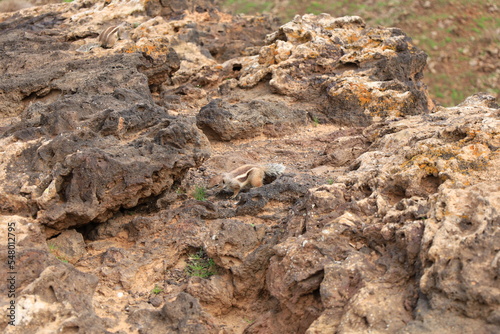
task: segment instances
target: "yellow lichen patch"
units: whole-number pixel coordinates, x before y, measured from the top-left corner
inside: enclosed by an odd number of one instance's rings
[[[433,147],[412,157],[401,165],[402,169],[411,169],[416,167],[426,175],[432,175],[437,176],[440,172],[451,173],[457,173],[465,175],[469,175],[473,171],[477,171],[484,170],[489,164],[491,153],[485,145],[479,144],[472,144],[465,147],[450,146],[442,147]]]
[[[138,50],[137,46],[133,45],[129,45],[121,50],[125,53],[133,53],[138,52]]]
[[[353,44],[357,42],[361,39],[361,37],[360,35],[356,33],[353,33],[347,36],[347,42],[351,44]]]
[[[411,157],[409,157],[407,161],[405,161],[401,167],[404,169],[415,165],[420,167],[422,165],[429,165],[432,161],[433,165],[439,159],[449,160],[456,157],[457,153],[457,149],[449,146],[445,146],[443,147],[433,147],[426,149],[419,153],[418,153]],[[422,166],[422,168],[430,168],[426,167]]]
[[[484,144],[480,144],[474,143],[476,144],[471,144],[463,147],[459,156],[465,160],[474,160],[482,156],[487,157],[491,152],[489,148],[485,145]]]
[[[429,162],[424,162],[426,163],[421,163],[416,165],[420,168],[419,169],[423,171],[425,175],[432,175],[437,176],[439,172],[436,166]]]
[[[396,46],[392,45],[383,45],[382,48],[383,52],[384,51],[388,50],[396,52],[397,50],[396,51]]]
[[[371,99],[371,95],[370,97],[367,95],[360,95],[359,97],[359,101],[362,107],[363,106],[364,106],[368,104],[372,101]]]
[[[367,87],[366,85],[359,83],[349,83],[349,87],[351,92],[356,96],[357,96],[361,106],[365,106],[371,102],[372,102],[372,96],[370,91]]]
[[[366,43],[363,44],[363,47],[366,49],[370,49],[370,48],[374,49],[379,47],[380,46],[382,42],[380,40],[368,39]]]
[[[303,58],[306,59],[315,59],[319,57],[320,56],[319,52],[312,50]]]

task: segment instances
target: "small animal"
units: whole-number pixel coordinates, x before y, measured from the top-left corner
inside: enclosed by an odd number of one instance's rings
[[[119,25],[111,26],[102,31],[98,37],[98,41],[103,48],[112,48],[117,41],[121,39],[125,39],[128,38],[128,32],[124,29],[129,25],[125,22]]]
[[[259,187],[263,185],[266,176],[275,178],[283,174],[286,167],[281,164],[270,163],[270,164],[259,165],[255,164],[247,164],[239,167],[229,172],[218,175],[209,180],[208,188],[212,188],[218,186],[222,189],[230,190],[234,192],[231,198],[235,198],[243,188]]]

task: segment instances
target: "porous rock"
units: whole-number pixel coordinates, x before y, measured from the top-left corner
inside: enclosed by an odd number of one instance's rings
[[[62,232],[61,234],[54,238],[50,239],[49,244],[49,248],[55,256],[68,262],[74,264],[81,258],[85,255],[86,251],[84,239],[81,233],[78,233],[75,229],[71,229]]]
[[[498,314],[498,306],[500,302],[500,290],[497,284],[498,275],[500,271],[499,256],[496,247],[500,242],[500,218],[499,214],[500,188],[498,184],[483,182],[464,189],[448,189],[440,193],[433,204],[432,213],[427,222],[427,227],[423,236],[423,250],[420,254],[423,267],[423,275],[420,282],[420,287],[427,296],[431,309],[444,311],[455,310],[466,316],[474,319],[481,318],[491,325],[490,329],[500,325]]]
[[[234,104],[230,104],[221,100],[214,100],[202,108],[197,116],[197,125],[201,129],[212,139],[228,141],[232,139],[252,138],[264,134],[270,136],[276,136],[291,132],[298,127],[303,126],[307,123],[307,115],[305,111],[301,110],[290,110],[289,107],[282,103],[271,103],[266,101],[254,100],[250,102],[246,102]]]
[[[10,96],[22,95],[26,98],[45,85],[51,98],[44,102],[36,100],[18,116],[8,119],[9,126],[5,130],[2,137],[2,143],[16,149],[4,151],[5,178],[10,181],[2,183],[6,209],[15,207],[21,212],[31,213],[37,206],[39,220],[56,230],[85,224],[93,220],[103,221],[121,207],[133,207],[142,199],[157,195],[170,188],[191,167],[199,165],[209,154],[209,143],[192,122],[171,116],[163,109],[154,104],[149,90],[147,77],[138,70],[141,66],[150,68],[159,67],[166,76],[172,70],[161,67],[170,59],[156,62],[137,53],[116,55],[91,59],[78,59],[73,53],[64,54],[52,65],[35,68],[25,67],[24,72],[8,74],[9,79],[2,81],[1,89],[6,93],[4,101]],[[46,52],[30,53],[30,58],[44,62]],[[8,34],[16,34],[17,29],[11,29]],[[12,177],[20,173],[24,178]]]
[[[16,333],[16,327],[23,328],[23,333],[36,333],[41,328],[46,328],[49,318],[51,328],[63,331],[76,331],[80,333],[88,333],[105,332],[103,321],[95,314],[92,304],[92,295],[99,280],[93,275],[80,272],[69,266],[61,264],[47,267],[40,276],[25,288],[18,299],[16,326],[7,326],[7,333]]]
[[[216,316],[227,313],[236,302],[234,298],[234,288],[232,282],[228,276],[224,276],[219,273],[219,274],[206,279],[198,277],[191,277],[186,288],[187,292],[197,299],[202,305],[217,305],[218,309],[212,308],[211,313]]]
[[[240,87],[253,87],[270,75],[269,86],[273,93],[284,95],[315,106],[331,120],[342,124],[366,126],[374,120],[391,116],[409,115],[425,113],[432,109],[433,105],[422,82],[422,74],[426,61],[426,54],[412,44],[411,39],[400,30],[395,28],[379,28],[367,27],[362,19],[358,17],[334,18],[327,14],[296,16],[293,21],[281,26],[279,30],[267,36],[268,45],[261,48],[259,55],[247,60],[238,79]]]
[[[160,311],[143,309],[138,310],[131,314],[128,320],[129,323],[140,329],[140,333],[183,333],[187,334],[204,333],[218,333],[219,329],[214,324],[210,316],[204,313],[197,299],[184,291],[176,295],[169,296],[165,304]]]
[[[493,245],[498,243],[498,156],[494,147],[498,147],[498,106],[487,96],[478,93],[456,108],[443,108],[431,115],[415,116],[366,128],[364,135],[374,142],[367,151],[359,156],[351,171],[334,179],[334,184],[311,189],[303,208],[307,213],[292,223],[302,226],[302,233],[297,236],[291,233],[301,229],[289,229],[290,237],[275,247],[276,255],[271,258],[267,280],[269,292],[280,301],[282,308],[279,325],[293,331],[304,326],[303,320],[293,322],[283,319],[307,319],[307,312],[314,310],[320,315],[308,325],[308,333],[333,332],[362,332],[370,330],[409,333],[449,328],[450,324],[458,323],[464,332],[471,333],[475,330],[494,332],[497,327],[498,289],[495,284],[498,253]],[[273,331],[277,330],[274,321],[263,317],[257,326]],[[309,297],[308,308],[297,307]],[[482,181],[487,174],[490,181]],[[316,294],[320,301],[313,299]]]
[[[239,299],[258,294],[263,287],[265,275],[264,264],[268,261],[272,254],[272,247],[276,241],[273,237],[265,236],[265,228],[262,226],[252,226],[238,221],[228,220],[220,220],[211,225],[211,238],[205,241],[205,247],[209,256],[213,258],[219,266],[229,270],[232,274],[233,279],[234,299],[233,304],[237,304]]]

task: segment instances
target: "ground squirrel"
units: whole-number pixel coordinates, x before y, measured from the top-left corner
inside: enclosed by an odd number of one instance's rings
[[[229,172],[218,175],[210,179],[208,186],[210,188],[218,186],[223,189],[232,190],[233,194],[231,198],[234,198],[238,195],[239,191],[245,187],[249,188],[252,187],[259,187],[263,185],[265,176],[267,176],[275,178],[282,174],[286,167],[281,164],[270,163],[270,164],[259,165],[253,164],[247,164],[239,167]]]
[[[124,22],[122,24],[111,26],[102,31],[98,37],[98,41],[103,48],[110,48],[119,40],[128,38],[128,34],[126,28],[130,25]]]

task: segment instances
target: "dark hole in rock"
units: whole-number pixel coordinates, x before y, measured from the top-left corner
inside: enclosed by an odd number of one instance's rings
[[[404,187],[400,185],[396,184],[385,189],[383,193],[386,197],[388,201],[391,205],[395,205],[399,202],[404,198],[407,198],[406,191]]]
[[[466,231],[470,230],[472,229],[474,225],[470,220],[463,218],[459,221],[459,226],[461,230]]]
[[[50,240],[55,238],[59,236],[61,233],[57,233],[57,234],[51,236],[46,240]]]
[[[443,131],[441,135],[444,138],[454,142],[464,139],[468,136],[467,132],[461,129],[455,129],[451,131]]]
[[[343,65],[344,68],[348,68],[355,69],[359,67],[359,64],[358,64],[354,62],[345,62]]]
[[[373,192],[369,185],[365,184],[363,184],[360,188],[360,189],[368,198]]]
[[[97,227],[101,224],[96,222],[95,222],[91,222],[89,223],[76,228],[77,232],[81,233],[85,241],[90,240],[88,241],[93,241],[98,240],[98,232]]]

